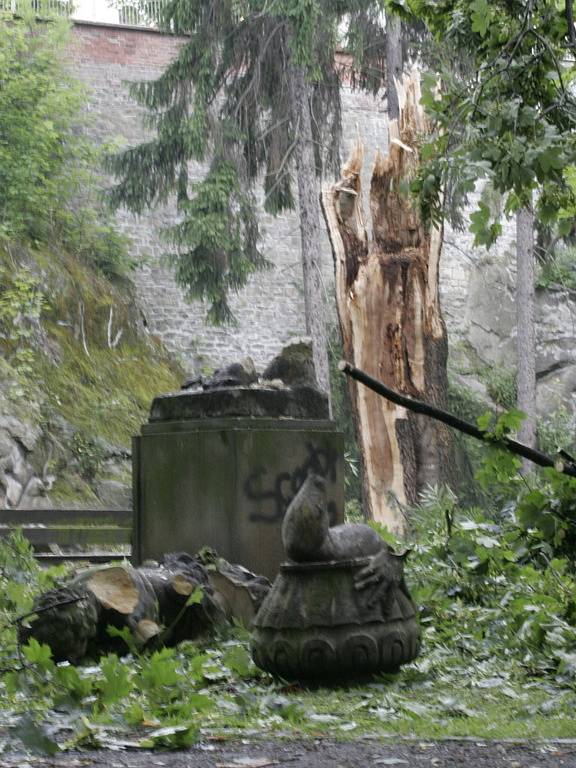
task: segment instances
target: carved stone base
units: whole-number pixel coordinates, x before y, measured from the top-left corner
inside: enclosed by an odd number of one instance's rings
[[[359,591],[354,589],[354,573],[368,562],[365,558],[341,562],[294,564],[282,564],[281,571],[255,619],[251,645],[254,662],[260,667],[283,678],[337,682],[381,672],[395,672],[402,665],[417,657],[420,645],[420,635],[414,604],[404,587],[393,586],[387,592],[370,589]]]

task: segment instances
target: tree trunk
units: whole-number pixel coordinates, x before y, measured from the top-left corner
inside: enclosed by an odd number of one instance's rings
[[[532,204],[517,211],[516,218],[517,286],[516,293],[517,317],[517,363],[518,367],[517,390],[517,407],[525,413],[527,417],[523,423],[518,435],[519,441],[531,447],[535,447],[536,437],[536,381],[535,298],[534,230],[534,220]],[[523,471],[528,471],[531,463],[524,460]]]
[[[442,407],[445,403],[447,388],[447,336],[439,304],[438,272],[443,232],[425,228],[403,190],[404,184],[412,177],[419,162],[417,138],[428,129],[420,103],[420,87],[417,72],[399,82],[400,119],[389,121],[389,152],[386,158],[377,153],[371,181],[370,201],[374,238],[369,242],[363,220],[360,177],[363,161],[363,148],[359,144],[345,167],[341,181],[324,191],[322,200],[335,262],[337,303],[346,360],[392,388]],[[365,499],[369,516],[400,534],[406,529],[401,506],[416,501],[418,492],[425,484],[443,482],[449,465],[449,435],[445,426],[431,422],[385,400],[367,388],[353,384],[352,399],[359,444],[363,458]]]
[[[403,69],[402,44],[402,29],[400,17],[388,11],[386,13],[386,71],[388,116],[389,120],[399,118],[400,110],[396,83],[401,81]]]
[[[126,565],[116,565],[84,571],[66,585],[43,593],[36,599],[30,624],[18,621],[19,640],[22,644],[33,638],[50,646],[55,661],[68,660],[76,664],[86,656],[94,656],[108,652],[125,650],[125,642],[107,630],[111,626],[126,631],[134,647],[146,648],[175,644],[212,633],[222,621],[242,621],[248,627],[270,587],[268,580],[215,556],[212,561],[200,560],[183,553],[165,555],[163,564],[155,567],[132,568]]]
[[[292,64],[289,71],[292,101],[293,124],[295,128],[296,136],[295,154],[298,189],[306,326],[307,333],[312,338],[313,354],[318,386],[330,396],[327,331],[326,322],[326,305],[321,268],[320,217],[319,194],[316,177],[309,99],[309,88],[303,67]]]

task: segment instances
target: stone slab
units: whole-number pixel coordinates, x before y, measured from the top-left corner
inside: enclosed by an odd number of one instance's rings
[[[281,539],[281,524],[288,505],[311,468],[325,477],[332,525],[343,522],[344,511],[343,462],[343,435],[336,431],[332,422],[321,422],[314,428],[308,423],[298,430],[296,421],[278,420],[276,429],[258,428],[258,419],[233,419],[227,428],[213,429],[209,418],[203,422],[187,421],[145,425],[140,436],[134,438],[135,528],[133,559],[136,565],[147,559],[159,559],[164,552],[177,551],[195,552],[204,546],[211,546],[229,561],[239,563],[257,573],[274,578],[284,557]]]
[[[150,414],[150,422],[176,421],[220,417],[242,417],[308,419],[327,419],[329,415],[328,400],[325,394],[312,387],[301,386],[292,388],[233,387],[193,392],[185,390],[158,396],[153,401]]]

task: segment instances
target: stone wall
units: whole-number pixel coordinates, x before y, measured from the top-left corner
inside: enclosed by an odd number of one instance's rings
[[[163,248],[158,231],[174,217],[174,210],[167,208],[136,218],[124,212],[118,215],[119,226],[132,238],[134,253],[142,263],[136,274],[137,291],[149,330],[158,335],[181,360],[188,371],[214,367],[249,353],[260,370],[290,337],[304,334],[304,318],[298,222],[294,213],[273,218],[262,215],[263,251],[273,263],[275,269],[255,275],[231,303],[239,325],[234,328],[215,328],[204,324],[206,308],[197,302],[189,305],[173,281],[169,268],[161,263]],[[146,137],[141,110],[128,95],[127,83],[156,77],[174,56],[183,40],[151,30],[80,23],[74,24],[70,58],[74,72],[86,83],[90,96],[90,132],[97,142],[118,140],[131,145]],[[442,302],[452,344],[462,341],[481,359],[499,366],[513,366],[514,303],[513,278],[514,226],[506,225],[496,251],[490,253],[472,248],[470,234],[447,230],[441,269]],[[576,380],[574,302],[567,293],[540,296],[539,311],[540,356],[538,366],[544,383],[560,375],[562,398],[573,391],[572,382]],[[385,100],[345,90],[343,96],[344,108],[343,159],[359,134],[366,145],[366,177],[377,147],[386,147]],[[322,258],[327,297],[334,312],[333,289],[333,268],[329,245],[325,237]],[[200,166],[195,169],[197,178],[203,174]]]

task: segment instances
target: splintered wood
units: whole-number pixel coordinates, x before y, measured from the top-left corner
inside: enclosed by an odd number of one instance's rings
[[[125,615],[132,614],[139,602],[140,595],[131,574],[126,568],[120,566],[106,568],[93,574],[87,583],[88,589],[93,593],[103,608],[113,610]]]
[[[322,201],[335,263],[337,304],[346,360],[394,389],[438,405],[444,405],[447,388],[446,368],[447,340],[439,302],[438,274],[443,232],[425,227],[406,190],[419,165],[418,142],[429,129],[420,101],[419,75],[415,70],[397,84],[401,117],[388,123],[389,146],[387,154],[376,154],[370,188],[371,238],[367,233],[363,214],[361,178],[365,150],[359,140],[338,182],[322,192]],[[406,528],[401,507],[416,500],[418,491],[427,484],[443,481],[448,465],[449,441],[446,429],[389,402],[356,382],[350,382],[354,415],[364,467],[364,495],[370,516],[398,534]]]

